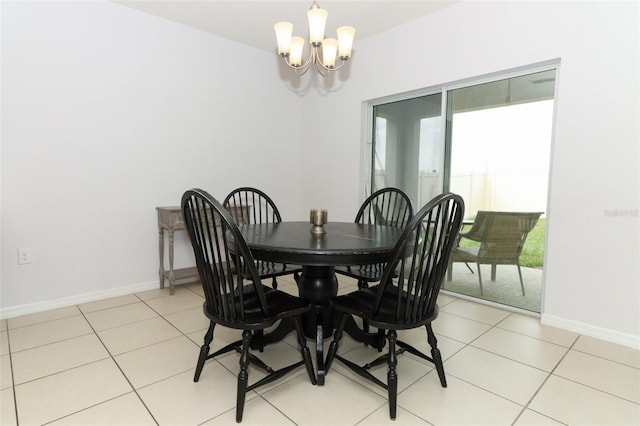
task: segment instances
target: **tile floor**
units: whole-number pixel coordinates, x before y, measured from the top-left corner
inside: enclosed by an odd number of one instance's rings
[[[208,362],[198,383],[191,381],[197,356],[207,322],[201,312],[202,294],[199,284],[178,286],[174,297],[159,289],[0,321],[1,351],[1,425],[222,425],[235,423],[235,396],[238,356],[232,353]],[[448,387],[442,389],[432,365],[410,355],[399,356],[399,398],[396,425],[640,425],[640,352],[554,328],[540,326],[538,319],[482,305],[441,294],[441,316],[433,323],[445,361]],[[336,361],[323,387],[312,387],[303,367],[282,379],[248,394],[243,425],[362,425],[390,424],[385,392],[358,378]],[[267,347],[261,357],[275,367],[299,358],[293,334],[280,343]],[[340,352],[355,361],[371,360],[378,353],[345,337]],[[404,340],[426,349],[424,330],[414,330],[400,334]],[[237,333],[218,328],[214,349],[236,338]],[[296,293],[292,279],[282,278],[279,288]],[[354,283],[341,278],[341,293],[355,289]],[[374,373],[386,381],[386,366],[381,366]],[[250,382],[261,376],[259,371],[250,369]]]

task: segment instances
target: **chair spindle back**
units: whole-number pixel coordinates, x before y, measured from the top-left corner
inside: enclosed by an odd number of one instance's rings
[[[385,269],[377,295],[374,315],[380,308],[383,297],[387,304],[391,297],[395,298],[394,303],[396,320],[400,323],[414,324],[430,317],[433,313],[439,291],[445,275],[451,253],[464,217],[464,202],[459,195],[448,193],[438,196],[425,205],[413,218],[406,227],[394,250],[394,256]]]
[[[205,191],[198,189],[193,189],[185,192],[182,198],[182,211],[185,223],[193,248],[197,267],[205,295],[207,309],[224,323],[242,322],[245,318],[244,306],[245,286],[253,286],[253,294],[257,296],[262,313],[266,315],[266,299],[250,250],[228,211],[221,204]],[[244,278],[248,278],[251,282],[244,284],[242,274],[232,273],[235,269],[233,262],[241,262],[245,271]]]

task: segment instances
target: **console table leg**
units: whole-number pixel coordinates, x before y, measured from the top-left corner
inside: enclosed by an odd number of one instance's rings
[[[164,262],[164,229],[161,227],[159,227],[159,265],[160,263],[159,272],[160,288],[163,289],[164,287],[164,266],[163,268]]]
[[[170,291],[170,295],[174,295],[175,286],[174,263],[174,231],[169,229],[169,265],[170,269],[169,276]]]

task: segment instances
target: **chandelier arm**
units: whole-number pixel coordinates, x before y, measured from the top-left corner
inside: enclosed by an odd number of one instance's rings
[[[328,67],[324,66],[321,62],[317,62],[318,68],[320,71],[320,67],[325,70],[329,72],[337,71],[339,70],[345,65],[346,61],[342,59],[340,65],[332,67]]]
[[[309,67],[312,61],[312,57],[310,56],[308,60],[307,60],[305,64],[299,66],[295,66],[291,64],[289,58],[291,57],[288,55],[281,55],[286,65],[295,70],[296,74],[301,75],[303,75]]]

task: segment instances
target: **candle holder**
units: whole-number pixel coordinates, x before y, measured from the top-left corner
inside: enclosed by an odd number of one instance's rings
[[[326,232],[323,225],[327,223],[327,210],[319,209],[311,209],[310,214],[310,222],[312,226],[310,232],[315,236],[323,236]]]

